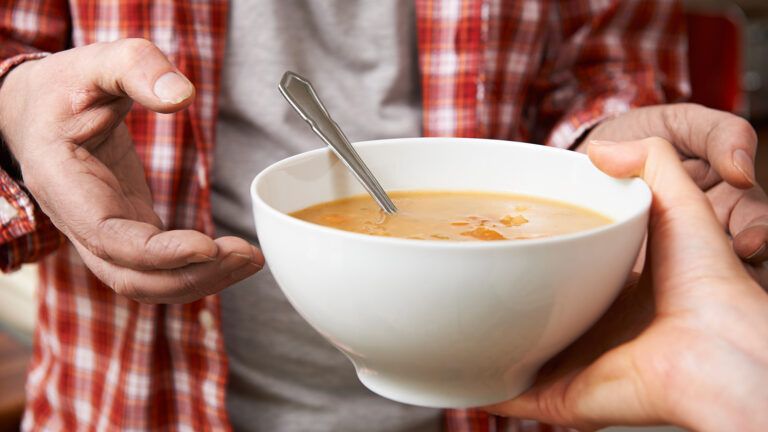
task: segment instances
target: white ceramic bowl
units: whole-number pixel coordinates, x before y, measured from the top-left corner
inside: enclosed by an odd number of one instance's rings
[[[583,154],[541,146],[501,141],[448,138],[410,138],[357,143],[356,148],[387,191],[417,189],[499,191],[534,195],[561,200],[591,208],[614,219],[616,223],[596,229],[544,239],[488,242],[444,242],[375,237],[315,225],[286,215],[307,206],[365,192],[328,149],[313,150],[272,164],[255,178],[251,189],[257,230],[262,248],[276,280],[293,306],[314,328],[351,359],[362,382],[377,394],[406,403],[436,407],[470,407],[508,400],[528,388],[541,365],[590,327],[614,300],[629,273],[644,238],[651,193],[641,180],[615,180],[597,170]]]

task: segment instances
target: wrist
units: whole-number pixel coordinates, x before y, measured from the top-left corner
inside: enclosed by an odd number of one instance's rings
[[[23,111],[22,107],[25,102],[26,97],[24,89],[25,82],[36,59],[30,59],[15,66],[0,77],[0,144],[8,154],[4,159],[11,159],[15,163],[19,156],[21,143],[17,140],[15,131],[19,129],[19,123],[23,116],[19,114]]]
[[[670,419],[669,423],[687,430],[702,432],[716,432],[730,430],[748,432],[764,431],[764,423],[761,427],[761,422],[755,422],[753,418],[756,412],[751,412],[736,405],[730,405],[724,400],[719,399],[713,401],[705,406],[698,404],[691,404],[687,407],[681,407],[676,416]]]
[[[670,368],[664,391],[660,398],[667,409],[667,421],[691,430],[704,431],[738,430],[747,432],[768,430],[768,394],[765,390],[768,386],[768,347],[765,343],[768,338],[768,296],[752,281],[747,279],[741,283],[731,281],[729,286],[752,286],[750,291],[739,293],[736,301],[724,299],[719,304],[731,303],[728,309],[702,310],[699,335],[691,334],[685,337],[693,342],[685,353],[678,356],[675,367]]]

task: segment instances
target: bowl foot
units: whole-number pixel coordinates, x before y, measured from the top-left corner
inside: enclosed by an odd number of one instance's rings
[[[488,405],[511,399],[519,395],[531,386],[536,376],[536,369],[517,372],[496,380],[481,382],[475,380],[471,382],[458,382],[454,380],[450,382],[430,380],[422,381],[390,375],[385,375],[375,371],[359,369],[357,374],[359,379],[367,388],[383,397],[406,404],[437,408],[468,408]]]

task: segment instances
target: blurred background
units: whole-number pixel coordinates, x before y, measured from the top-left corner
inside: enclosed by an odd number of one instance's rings
[[[689,0],[685,2],[689,36],[689,60],[693,94],[692,101],[715,108],[736,113],[750,120],[758,132],[760,142],[757,161],[757,176],[763,187],[768,189],[768,0]],[[26,367],[31,353],[31,338],[35,320],[34,289],[36,282],[36,270],[34,266],[28,266],[11,275],[0,275],[0,432],[17,430],[24,402],[23,390]],[[680,429],[665,427],[649,428],[608,428],[609,432],[630,431],[660,432],[676,431]]]

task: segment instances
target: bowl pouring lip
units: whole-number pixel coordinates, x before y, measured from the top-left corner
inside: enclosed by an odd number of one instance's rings
[[[282,222],[301,230],[309,230],[350,240],[384,245],[434,249],[478,249],[523,248],[536,245],[553,244],[578,240],[594,236],[606,232],[618,229],[631,222],[648,214],[652,198],[651,191],[643,180],[638,178],[626,179],[612,179],[617,182],[627,182],[640,185],[642,197],[637,209],[621,220],[599,227],[566,234],[534,239],[478,242],[470,241],[465,242],[433,240],[421,240],[376,236],[342,230],[324,226],[301,220],[278,210],[269,204],[257,193],[260,183],[273,172],[285,166],[330,153],[330,148],[323,147],[298,154],[281,160],[269,166],[256,175],[250,186],[251,198],[255,208],[260,208]],[[356,148],[383,146],[405,143],[416,145],[439,142],[447,143],[470,142],[474,145],[504,145],[533,148],[537,151],[558,153],[562,156],[583,160],[588,159],[587,155],[568,150],[541,145],[512,141],[470,138],[435,137],[401,138],[364,141],[353,143]]]

